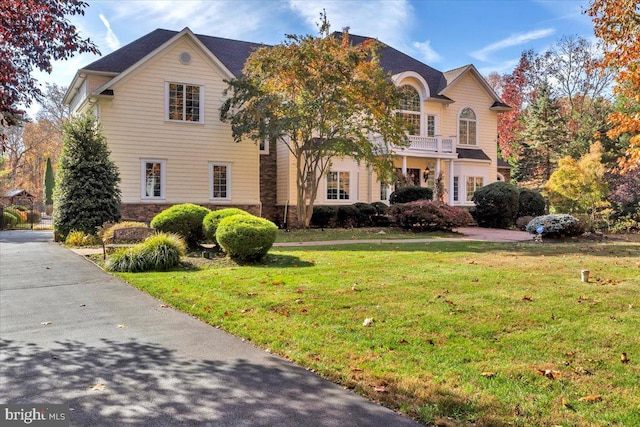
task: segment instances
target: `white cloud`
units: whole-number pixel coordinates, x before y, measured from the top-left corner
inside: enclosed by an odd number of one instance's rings
[[[552,28],[548,28],[546,29],[536,30],[520,34],[514,34],[497,42],[491,44],[477,51],[471,53],[471,56],[478,60],[485,62],[489,61],[488,54],[513,46],[521,45],[537,39],[544,38],[554,34],[556,30]]]
[[[441,55],[439,54],[433,49],[429,40],[423,42],[414,42],[413,46],[417,51],[423,60],[428,64],[437,62],[442,59]]]
[[[113,31],[109,22],[104,15],[100,12],[99,17],[102,22],[107,30],[106,39],[107,46],[113,51],[120,48],[121,44],[116,35]]]
[[[413,8],[407,0],[390,1],[386,0],[373,0],[364,2],[360,0],[328,1],[318,0],[289,0],[288,4],[290,9],[305,20],[310,34],[317,34],[316,24],[320,19],[320,13],[325,10],[333,30],[339,31],[345,27],[349,27],[350,33],[375,38],[389,45],[401,50],[406,47],[406,37],[414,19]]]
[[[495,64],[490,66],[482,67],[478,68],[478,70],[483,76],[487,76],[493,72],[495,72],[501,75],[511,73],[515,68],[519,64],[520,58],[517,59],[507,60],[501,63]]]

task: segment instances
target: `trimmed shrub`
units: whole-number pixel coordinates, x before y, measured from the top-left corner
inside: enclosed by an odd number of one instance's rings
[[[203,220],[210,210],[201,206],[189,203],[174,205],[155,216],[150,223],[151,227],[166,233],[174,233],[183,237],[189,247],[197,247],[199,242],[204,241],[203,224]]]
[[[67,234],[65,241],[65,245],[75,247],[95,246],[100,244],[98,237],[95,235],[88,234],[83,231],[73,230]]]
[[[517,215],[518,218],[528,216],[535,217],[544,215],[546,210],[546,203],[544,197],[539,192],[525,188],[519,188],[518,210]]]
[[[331,224],[336,222],[337,214],[337,207],[331,206],[314,206],[313,212],[311,220],[311,224],[316,227],[322,228],[326,228]]]
[[[11,207],[17,211],[22,212],[27,212],[30,210],[29,207],[22,205],[14,205]]]
[[[584,230],[577,219],[571,215],[565,214],[554,214],[535,217],[526,225],[526,231],[532,234],[538,234],[537,227],[543,227],[542,236],[555,238],[576,236],[582,234]]]
[[[378,215],[382,215],[386,214],[389,207],[388,205],[383,202],[374,202],[370,204],[375,208],[377,216]]]
[[[392,193],[389,198],[390,204],[407,203],[419,200],[431,200],[433,197],[433,191],[431,188],[415,186],[406,186],[399,188]]]
[[[30,224],[37,224],[39,223],[41,218],[41,214],[39,212],[35,211],[28,211],[26,217],[26,222]]]
[[[377,212],[375,206],[374,208],[371,204],[359,202],[352,205],[356,211],[356,215],[355,220],[358,227],[370,227],[372,224],[372,216],[376,215]]]
[[[14,207],[5,207],[3,212],[11,214],[16,220],[16,222],[12,225],[15,225],[22,224],[26,218],[26,213],[23,212],[19,210]],[[23,217],[24,214],[24,219]]]
[[[234,215],[241,214],[250,215],[249,213],[243,210],[236,208],[226,208],[209,212],[204,218],[202,224],[204,235],[207,240],[214,242],[216,241],[216,231],[221,220],[226,217]]]
[[[240,214],[223,218],[219,223],[216,234],[216,239],[218,243],[229,257],[238,261],[253,262],[258,261],[264,257],[272,246],[275,241],[278,228],[275,224],[268,220],[250,215]]]
[[[9,211],[5,210],[4,209],[2,220],[1,228],[5,229],[6,228],[11,228],[16,226],[18,222],[18,217],[13,213]]]
[[[342,205],[338,206],[336,219],[338,227],[343,227],[347,228],[357,226],[358,220],[358,210],[354,206],[350,205]]]
[[[113,224],[108,224],[102,227],[98,232],[98,236],[103,240],[108,240],[112,239],[114,235],[114,231],[120,229],[136,227],[143,227],[145,228],[149,226],[144,222],[128,221],[123,221]]]
[[[494,228],[508,228],[514,224],[518,210],[519,202],[519,191],[514,185],[504,182],[499,181],[487,185],[475,191],[472,200],[475,204],[474,216],[479,226]]]
[[[522,216],[524,217],[519,217],[516,221],[516,228],[523,231],[526,230],[526,227],[530,221],[535,217],[532,216]]]
[[[105,264],[105,268],[109,271],[132,272],[157,271],[166,271],[178,265],[181,257],[186,253],[186,244],[179,235],[170,233],[158,233],[148,238],[143,242],[133,247],[120,250],[111,255]]]
[[[442,202],[421,200],[413,202],[393,205],[389,208],[388,213],[392,220],[401,227],[418,231],[433,230],[447,230],[468,225],[474,220],[466,209],[450,206]]]

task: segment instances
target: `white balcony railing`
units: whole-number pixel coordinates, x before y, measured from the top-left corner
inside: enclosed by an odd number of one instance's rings
[[[418,151],[440,153],[454,153],[454,137],[445,138],[437,137],[428,137],[409,135],[410,146],[406,147],[402,147],[401,149],[413,150]],[[381,136],[374,137],[374,142],[381,144],[383,143]]]

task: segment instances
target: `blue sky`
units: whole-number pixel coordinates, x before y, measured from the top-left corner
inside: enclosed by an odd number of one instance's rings
[[[83,36],[91,38],[105,55],[157,28],[180,30],[188,26],[194,33],[272,44],[282,42],[287,34],[316,34],[320,11],[325,8],[333,30],[339,30],[348,25],[351,33],[376,38],[443,72],[472,62],[485,76],[493,70],[501,74],[512,71],[523,50],[544,51],[564,35],[575,35],[593,39],[592,21],[581,12],[588,7],[588,0],[309,0],[239,0],[235,1],[215,0],[186,1],[110,0],[89,0],[84,16],[75,16],[72,20]],[[37,80],[68,86],[77,70],[99,58],[91,55],[78,55],[70,60],[54,64],[52,75],[36,73]]]

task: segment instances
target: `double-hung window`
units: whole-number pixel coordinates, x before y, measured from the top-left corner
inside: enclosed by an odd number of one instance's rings
[[[436,133],[436,117],[433,115],[427,115],[426,118],[427,125],[426,132],[426,136],[431,138],[435,137]]]
[[[203,87],[196,85],[177,83],[167,83],[167,119],[173,121],[193,122],[202,123],[203,121],[202,113],[203,109]]]
[[[350,173],[343,171],[332,171],[327,174],[327,192],[326,196],[327,200],[350,200]]]
[[[143,199],[165,199],[165,180],[166,160],[151,160],[143,159],[141,162],[141,195]]]
[[[231,200],[231,165],[226,163],[210,163],[209,170],[210,168],[210,198],[213,200]]]
[[[459,144],[464,145],[477,145],[477,121],[475,112],[470,108],[464,108],[461,112],[459,118]]]
[[[473,196],[474,192],[483,186],[483,177],[467,177],[466,184],[466,201],[468,202],[472,201]]]

